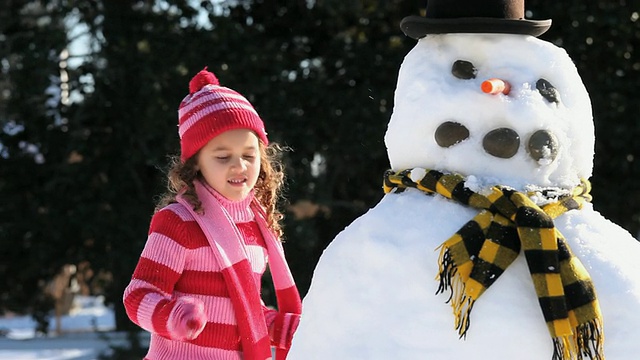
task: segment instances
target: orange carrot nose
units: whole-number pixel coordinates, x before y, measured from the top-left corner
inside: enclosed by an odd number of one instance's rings
[[[510,84],[503,80],[496,78],[492,78],[485,81],[481,84],[481,89],[484,93],[493,94],[493,95],[497,94],[502,93],[506,95],[510,92]]]

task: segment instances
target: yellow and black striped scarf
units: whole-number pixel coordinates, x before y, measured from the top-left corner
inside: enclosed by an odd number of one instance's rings
[[[553,359],[603,359],[603,327],[602,318],[594,287],[588,273],[577,257],[573,255],[563,236],[554,226],[553,219],[567,211],[581,208],[584,202],[591,200],[589,183],[585,181],[569,194],[559,197],[556,201],[540,207],[524,194],[502,186],[492,187],[490,195],[482,195],[467,188],[463,177],[455,174],[445,174],[434,170],[412,169],[396,172],[389,170],[384,175],[384,193],[401,192],[408,188],[415,188],[429,194],[436,193],[465,205],[480,209],[477,215],[440,246],[439,294],[448,290],[452,293],[450,299],[455,315],[455,326],[461,337],[465,336],[470,324],[470,313],[475,302],[488,287],[492,285],[515,259],[522,248],[525,256],[542,311],[554,344]]]

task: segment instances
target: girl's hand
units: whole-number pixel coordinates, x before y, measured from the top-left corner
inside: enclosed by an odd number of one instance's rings
[[[270,328],[270,337],[274,346],[280,349],[286,349],[290,348],[293,336],[300,322],[300,315],[292,313],[278,313],[275,318],[275,320]]]
[[[189,297],[182,297],[177,299],[169,317],[167,326],[172,338],[183,341],[195,339],[203,330],[207,322],[207,319],[202,301]]]

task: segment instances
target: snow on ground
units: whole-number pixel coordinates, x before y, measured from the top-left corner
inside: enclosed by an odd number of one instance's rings
[[[87,297],[77,296],[75,300],[76,307],[72,312],[61,319],[62,335],[36,336],[35,329],[37,323],[29,316],[14,316],[0,318],[0,359],[7,360],[96,360],[100,354],[108,350],[113,346],[123,346],[126,342],[126,334],[115,332],[115,319],[113,309],[104,305],[103,297]],[[50,334],[55,334],[55,320],[52,316],[50,326]]]

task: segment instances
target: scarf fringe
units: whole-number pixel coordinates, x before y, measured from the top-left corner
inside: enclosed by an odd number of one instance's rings
[[[553,353],[552,360],[574,360],[578,358],[575,355],[575,344],[572,344],[568,336],[559,337],[553,338],[553,349],[554,349]]]
[[[604,326],[601,318],[599,317],[576,326],[572,330],[572,335],[553,338],[554,351],[552,360],[605,360],[604,351]]]
[[[454,262],[448,248],[442,246],[439,258],[439,286],[436,295],[450,290],[449,298],[445,302],[451,304],[454,316],[454,326],[458,333],[460,338],[465,338],[470,325],[470,314],[476,300],[465,294],[465,283]]]
[[[586,323],[578,325],[575,331],[576,337],[575,335],[576,346],[578,350],[578,358],[579,360],[583,359],[584,354],[584,359],[599,360],[604,360],[604,344],[603,323],[597,319],[595,319]]]
[[[592,321],[579,325],[574,330],[574,336],[569,336],[557,337],[553,339],[553,346],[554,350],[552,360],[583,360],[587,359],[594,360],[605,360],[603,345],[603,325],[601,321],[593,320]]]
[[[445,248],[443,243],[438,249],[440,249],[440,253],[438,262],[439,266],[439,272],[437,278],[439,282],[438,290],[436,291],[436,295],[443,293],[451,288],[452,281],[453,277],[457,275],[457,268],[454,263],[449,250]],[[452,300],[453,292],[451,290],[449,298],[445,301],[448,303]]]

